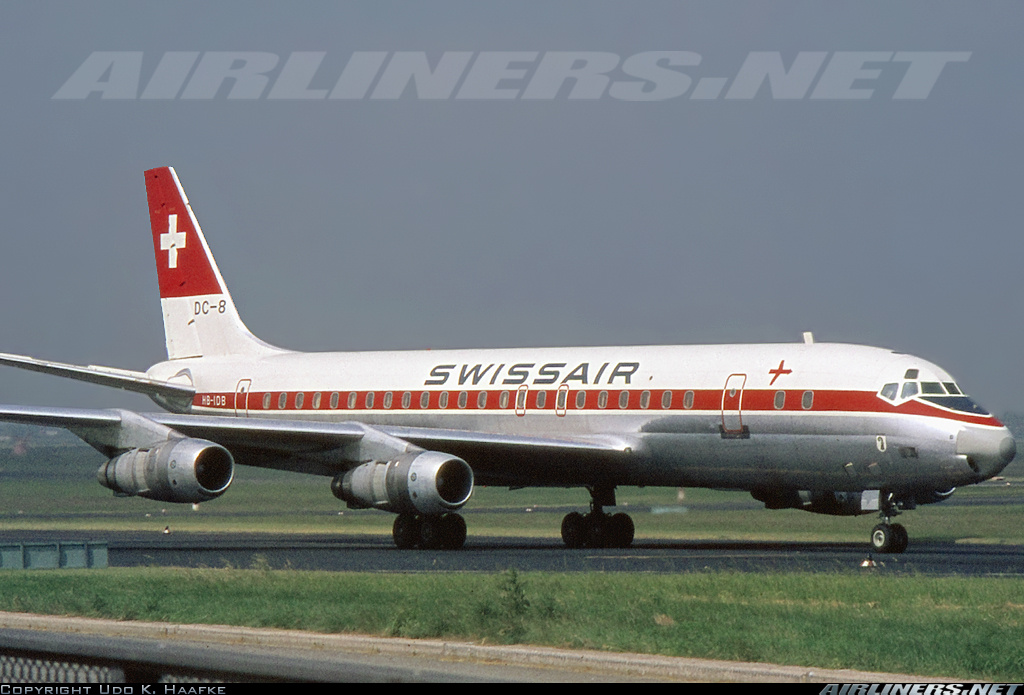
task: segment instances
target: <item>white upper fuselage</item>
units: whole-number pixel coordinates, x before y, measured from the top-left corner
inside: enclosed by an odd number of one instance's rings
[[[946,488],[995,473],[973,469],[957,451],[958,435],[965,429],[1006,433],[1000,422],[963,397],[950,374],[923,359],[878,348],[851,345],[794,343],[788,344],[609,347],[330,353],[279,352],[255,358],[226,357],[173,360],[155,365],[148,373],[159,380],[183,379],[186,371],[196,389],[191,412],[264,418],[325,420],[553,436],[616,435],[635,443],[639,457],[651,460],[637,484],[703,484],[718,477],[735,487],[765,485],[764,473],[775,471],[782,486],[862,489],[882,485],[894,486],[933,467],[926,484]],[[736,477],[742,460],[751,473],[749,486]],[[765,466],[749,466],[752,454]]]

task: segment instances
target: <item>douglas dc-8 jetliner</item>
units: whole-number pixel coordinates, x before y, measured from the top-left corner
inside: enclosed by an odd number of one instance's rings
[[[208,501],[227,491],[237,463],[330,477],[332,492],[352,508],[375,508],[397,514],[392,535],[399,548],[457,548],[465,544],[466,522],[457,512],[470,498],[474,485],[584,487],[591,495],[590,513],[569,513],[560,531],[567,547],[629,546],[635,526],[626,513],[608,514],[618,486],[688,486],[748,491],[769,509],[793,508],[829,515],[880,514],[869,540],[877,552],[903,552],[909,543],[906,529],[891,519],[903,511],[949,498],[955,488],[995,477],[1015,456],[1015,440],[999,421],[972,401],[946,371],[920,358],[873,347],[812,342],[780,344],[552,348],[335,353],[300,353],[271,346],[252,335],[243,323],[173,168],[156,168],[145,173],[168,357],[144,372],[50,362],[0,353],[0,363],[144,393],[169,412],[145,414],[126,411],[0,406],[0,420],[65,427],[109,458],[98,470],[98,481],[118,495],[185,503]]]

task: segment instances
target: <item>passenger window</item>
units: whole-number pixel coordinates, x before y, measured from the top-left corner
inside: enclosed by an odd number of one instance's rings
[[[332,392],[330,399],[330,409],[337,409],[339,405],[340,400],[340,396],[339,392]]]
[[[300,392],[295,395],[295,409],[301,409],[303,405],[304,401],[304,393]]]
[[[586,397],[586,392],[582,390],[577,392],[575,401],[577,409],[582,409],[585,407]]]
[[[365,408],[370,410],[373,406],[375,398],[375,392],[371,391],[367,392],[365,400]]]
[[[780,390],[775,393],[774,400],[774,405],[775,409],[783,409],[785,405],[785,400],[786,394],[784,390]]]
[[[499,407],[502,409],[507,409],[509,402],[509,392],[506,390],[500,393],[499,400]]]
[[[264,394],[262,406],[264,410],[269,410],[271,405],[272,397],[272,393],[268,392]]]
[[[283,392],[279,395],[278,404],[278,409],[285,409],[287,402],[287,393]]]
[[[903,384],[902,390],[900,395],[901,399],[905,399],[910,398],[918,394],[918,387],[917,382],[909,381]]]
[[[427,390],[421,393],[420,400],[420,409],[428,409],[429,403],[430,394]]]
[[[664,409],[668,409],[671,407],[673,394],[671,390],[664,391],[662,396],[661,407]]]
[[[468,392],[465,391],[461,391],[458,396],[458,408],[463,409],[467,406],[468,400]]]
[[[624,390],[625,391],[620,392],[619,399],[619,408],[624,409],[628,407],[629,396],[629,392]]]
[[[481,391],[478,396],[477,402],[477,406],[480,410],[486,408],[487,404],[488,395],[486,391]]]
[[[608,400],[608,391],[600,391],[598,397],[598,407],[602,409],[606,408]]]
[[[544,409],[546,402],[546,391],[538,391],[536,399],[536,409]]]
[[[895,401],[897,397],[899,389],[899,385],[896,383],[890,383],[883,386],[880,393],[885,398],[891,401]]]
[[[383,408],[390,409],[392,404],[393,399],[393,395],[391,391],[384,393],[383,404]]]
[[[357,401],[358,394],[354,391],[349,393],[347,400],[347,409],[355,409]]]
[[[401,405],[403,409],[408,409],[411,405],[411,399],[412,397],[411,392],[404,392],[402,396]]]
[[[439,407],[442,409],[446,409],[448,405],[449,395],[447,391],[442,391],[439,396]]]
[[[683,407],[686,409],[692,409],[694,405],[694,401],[695,397],[694,392],[695,391],[689,390],[685,392],[683,402]]]
[[[321,401],[322,396],[320,392],[316,392],[313,397],[312,406],[313,409],[320,409]]]
[[[808,391],[803,392],[801,403],[803,409],[808,410],[812,408],[814,395],[813,391],[808,390]]]
[[[650,391],[642,391],[640,398],[640,407],[643,409],[647,409],[649,405],[650,399]]]

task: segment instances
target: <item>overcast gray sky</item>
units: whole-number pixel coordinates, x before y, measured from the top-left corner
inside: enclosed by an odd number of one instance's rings
[[[1021,217],[1024,9],[1020,3],[866,2],[534,2],[74,3],[37,1],[0,3],[3,253],[0,257],[0,350],[64,361],[143,369],[165,357],[142,171],[162,164],[175,166],[246,323],[267,342],[302,350],[798,341],[806,329],[819,339],[890,347],[936,361],[991,411],[1021,410]],[[474,61],[503,52],[525,53],[494,86],[515,98],[426,98],[415,82],[394,98],[268,98],[292,54],[325,53],[307,89],[332,90],[353,53],[422,53],[433,67],[466,51]],[[197,56],[191,85],[167,98],[53,98],[92,55],[109,51],[141,56],[140,95],[168,52]],[[671,91],[670,69],[693,80],[680,95],[636,102],[611,89],[579,98],[570,79],[553,95],[526,98],[529,84],[550,81],[548,58],[568,51],[616,61],[606,80]],[[0,369],[0,403],[153,408],[143,397],[5,368]],[[786,68],[821,57],[824,66],[808,90],[792,99],[766,80],[754,96],[725,98],[752,53],[777,55]],[[224,51],[278,57],[257,97],[232,98],[230,78],[212,97],[184,98]],[[894,98],[908,74],[907,52],[968,56],[945,64],[924,98]],[[625,67],[629,57],[660,51],[699,56],[699,65],[663,65],[648,83]],[[694,92],[704,77],[713,99]]]

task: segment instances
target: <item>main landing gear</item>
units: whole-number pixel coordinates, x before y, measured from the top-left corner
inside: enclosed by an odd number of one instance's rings
[[[398,548],[403,549],[419,548],[424,549],[457,549],[463,547],[467,534],[466,521],[458,513],[450,513],[439,516],[433,515],[417,515],[403,512],[396,517],[393,527],[393,538]]]
[[[881,502],[879,515],[882,521],[874,527],[871,533],[871,545],[874,551],[882,553],[903,553],[907,548],[909,541],[908,533],[905,527],[898,523],[890,523],[891,518],[900,513],[890,494],[886,494]]]
[[[603,510],[603,506],[615,506],[614,487],[594,487],[588,489],[591,495],[591,511],[585,515],[575,512],[568,513],[563,519],[561,527],[562,538],[567,548],[624,548],[630,546],[634,538],[635,528],[631,517],[623,512],[608,516]]]

